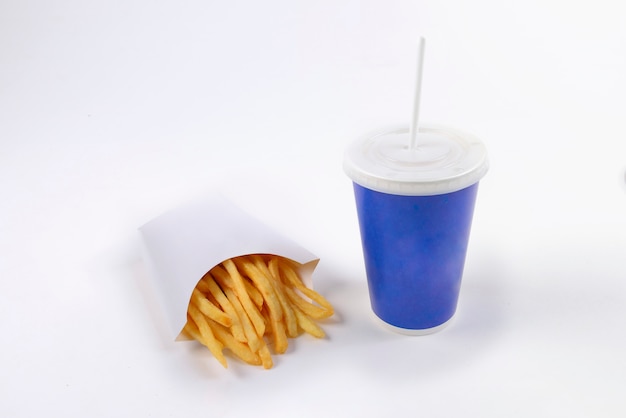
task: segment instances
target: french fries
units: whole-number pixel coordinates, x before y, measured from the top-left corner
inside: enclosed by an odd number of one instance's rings
[[[307,333],[317,338],[322,338],[326,335],[316,321],[331,317],[334,313],[333,307],[325,298],[302,282],[295,262],[278,256],[268,255],[248,255],[226,260],[208,271],[194,289],[189,303],[187,321],[183,331],[189,336],[207,347],[225,369],[229,366],[224,353],[225,349],[244,362],[251,365],[262,365],[266,370],[273,367],[272,351],[276,354],[285,353],[288,347],[288,339]]]

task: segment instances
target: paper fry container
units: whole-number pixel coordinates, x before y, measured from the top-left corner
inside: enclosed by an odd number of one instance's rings
[[[284,257],[301,264],[300,273],[307,285],[311,286],[311,276],[319,260],[315,255],[287,238],[279,234],[223,197],[212,197],[169,211],[138,228],[143,242],[143,255],[149,273],[154,279],[159,297],[167,318],[173,339],[186,339],[180,335],[187,319],[187,310],[191,295],[198,282],[209,270],[227,259],[239,256],[255,254],[270,254]]]

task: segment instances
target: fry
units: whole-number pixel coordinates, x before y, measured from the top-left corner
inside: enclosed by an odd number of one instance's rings
[[[288,305],[282,303],[282,299],[286,299],[282,291],[282,287],[281,283],[274,280],[272,275],[268,268],[260,257],[254,257],[255,265],[266,278],[268,284],[272,292],[272,303],[268,303],[268,307],[270,311],[270,322],[272,325],[274,349],[276,353],[281,354],[285,353],[288,347],[288,337],[284,320],[286,316],[285,308],[289,309],[289,314],[294,315]]]
[[[234,308],[241,323],[244,335],[244,343],[247,343],[251,350],[254,352],[258,351],[261,345],[260,338],[257,334],[251,321],[238,298],[232,289],[228,288],[225,291]]]
[[[333,315],[330,313],[326,310],[307,301],[297,294],[297,292],[291,288],[285,286],[285,292],[292,305],[296,306],[304,313],[308,316],[314,319],[323,319]]]
[[[268,269],[266,274],[256,266],[258,262],[261,266],[265,266],[262,260],[253,256],[249,258],[241,257],[235,260],[235,264],[253,281],[263,296],[267,305],[274,338],[274,348],[277,353],[284,353],[288,346],[287,338],[284,327],[281,321],[283,314],[282,309],[274,288],[270,281],[271,276]]]
[[[286,289],[280,278],[280,273],[277,258],[271,258],[268,264],[268,268],[270,273],[273,278],[273,284],[278,294],[280,303],[283,309],[284,320],[286,327],[286,332],[288,337],[293,338],[297,337],[299,333],[298,330],[297,319],[289,302],[285,293]]]
[[[223,264],[234,283],[234,290],[244,309],[251,321],[258,335],[264,335],[265,325],[255,306],[251,300],[249,294],[246,290],[244,283],[244,279],[242,277],[233,261],[229,259],[223,262]]]
[[[218,308],[201,293],[198,289],[194,289],[192,293],[191,303],[192,303],[206,316],[223,325],[228,327],[232,325],[232,320],[226,313],[222,311]]]
[[[227,271],[223,267],[222,265],[216,265],[210,272],[213,276],[222,286],[226,286],[234,289],[235,285],[234,281]],[[244,280],[244,285],[247,292],[250,298],[254,303],[258,307],[262,306],[263,302],[263,297],[260,293],[249,280]]]
[[[286,331],[284,322],[281,320],[276,321],[271,318],[271,314],[266,308],[261,312],[264,317],[268,321],[268,325],[265,336],[269,338],[270,336],[273,343],[273,347],[274,351],[278,354],[282,354],[286,351],[288,347],[288,343]]]
[[[271,354],[267,346],[265,344],[259,351],[259,356],[261,359],[262,364],[265,369],[269,369],[273,367],[273,360],[271,356]]]
[[[268,277],[261,272],[254,263],[254,258],[239,257],[233,261],[239,270],[243,271],[261,293],[270,310],[279,320],[282,316],[282,310],[279,302],[273,287],[268,279]]]
[[[224,311],[231,318],[231,324],[230,328],[233,335],[239,342],[246,342],[246,338],[243,329],[240,318],[231,302],[216,282],[209,271],[198,284],[198,289],[202,291],[205,294],[209,294],[213,296]]]
[[[303,294],[319,305],[319,308],[312,304],[309,304],[316,309],[311,310],[312,312],[316,312],[315,317],[317,319],[327,318],[334,314],[334,308],[328,301],[317,292],[305,286],[294,270],[285,262],[281,262],[280,265],[282,273],[284,273],[283,277],[285,278],[287,283],[294,287]]]
[[[224,368],[228,367],[226,359],[222,351],[223,347],[221,343],[216,339],[206,319],[193,303],[189,305],[188,312],[191,320],[194,325],[186,328],[190,335],[207,347],[218,361],[221,363]]]
[[[223,343],[224,347],[228,349],[238,357],[245,362],[252,365],[261,365],[262,363],[260,356],[251,350],[249,346],[239,341],[227,331],[229,330],[214,321],[213,327],[216,337]]]
[[[306,332],[311,335],[317,338],[321,338],[325,337],[324,331],[313,321],[298,308],[296,307],[294,311],[298,321],[299,326]]]

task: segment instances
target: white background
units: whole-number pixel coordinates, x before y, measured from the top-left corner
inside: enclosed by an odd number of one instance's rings
[[[626,262],[626,125],[626,27],[620,1],[310,1],[85,1],[3,0],[0,11],[0,417],[114,417],[365,416],[590,417],[617,417],[626,414]],[[368,298],[351,187],[341,168],[343,148],[358,135],[383,125],[409,122],[417,39],[426,37],[421,120],[449,124],[481,137],[490,151],[491,169],[481,184],[459,307],[454,323],[438,334],[415,338],[388,333],[373,320]],[[321,257],[314,284],[337,308],[336,319],[324,325],[328,339],[297,338],[271,371],[232,362],[226,371],[201,346],[170,340],[140,258],[137,228],[164,211],[216,188]]]

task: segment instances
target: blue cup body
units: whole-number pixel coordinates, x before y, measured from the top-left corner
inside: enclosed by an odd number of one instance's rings
[[[398,328],[409,330],[426,330],[440,326],[452,318],[456,310],[465,262],[478,184],[450,193],[426,196],[409,196],[389,194],[371,190],[353,182],[371,305],[375,314],[386,323]]]

